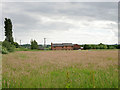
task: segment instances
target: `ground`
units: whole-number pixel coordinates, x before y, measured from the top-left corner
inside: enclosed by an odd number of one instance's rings
[[[2,64],[2,73],[3,71],[2,80],[2,84],[3,88],[16,88],[14,87],[21,88],[117,88],[118,86],[118,50],[79,50],[75,51],[71,50],[72,51],[18,51],[16,52],[3,55]]]

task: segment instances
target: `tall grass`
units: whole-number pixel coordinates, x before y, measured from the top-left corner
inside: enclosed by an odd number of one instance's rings
[[[26,88],[49,88],[47,87],[52,88],[59,88],[57,87],[62,88],[118,88],[118,80],[117,76],[118,78],[117,72],[115,72],[109,69],[104,71],[102,70],[94,71],[94,72],[88,69],[83,70],[85,69],[80,70],[78,69],[73,69],[77,71],[74,72],[70,70],[72,69],[68,69],[69,73],[63,70],[61,71],[62,70],[53,71],[45,73],[38,73],[34,71],[35,72],[32,72],[28,75],[24,73],[19,76],[13,77],[11,78],[6,75],[3,77],[3,81],[2,83],[4,88],[10,88],[8,87],[14,88],[18,88],[16,87],[23,88],[23,87]],[[55,74],[51,74],[51,72],[53,73]]]
[[[111,51],[107,53],[109,54],[103,55],[107,52],[103,51],[102,53],[97,51],[89,52],[85,51],[81,52],[75,51],[62,51],[56,52],[58,51],[44,52],[30,52],[32,51],[27,52],[19,51],[20,52],[12,53],[11,53],[7,55],[3,55],[3,77],[2,82],[3,88],[118,88],[118,72],[117,57],[116,51]],[[91,54],[95,54],[97,56],[92,56]],[[84,57],[84,54],[88,56]],[[114,56],[111,55],[116,54],[116,56]],[[70,56],[72,55],[77,55],[75,56]],[[94,62],[92,61],[94,58]],[[100,57],[102,58],[97,58]],[[112,59],[107,59],[110,58]]]

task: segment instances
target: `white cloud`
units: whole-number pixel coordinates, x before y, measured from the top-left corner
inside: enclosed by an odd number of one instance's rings
[[[119,2],[119,0],[1,0],[4,2]]]
[[[9,17],[13,22],[14,28],[13,26],[14,34],[14,35],[17,41],[22,40],[22,43],[30,43],[31,38],[32,39],[36,39],[37,40],[39,44],[43,43],[43,38],[46,37],[47,39],[47,43],[56,42],[68,42],[84,44],[87,43],[100,43],[111,44],[116,43],[118,42],[117,37],[118,30],[117,27],[117,3],[107,3],[4,3],[3,6],[3,17]]]

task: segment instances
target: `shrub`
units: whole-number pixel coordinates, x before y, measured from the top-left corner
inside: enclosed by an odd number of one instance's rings
[[[9,53],[5,47],[2,47],[2,54],[8,54]]]
[[[18,43],[16,42],[14,42],[14,46],[17,48],[19,48],[20,47]]]
[[[7,41],[3,41],[2,46],[6,48],[9,52],[13,52],[15,48],[15,46],[9,42]]]

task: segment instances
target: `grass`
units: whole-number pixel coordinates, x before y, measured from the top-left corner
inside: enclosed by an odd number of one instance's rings
[[[2,64],[3,62],[2,70],[3,68],[2,84],[3,88],[118,88],[118,51],[116,50],[93,51],[89,51],[85,50],[86,51],[44,51],[19,51],[5,55],[3,55],[3,57]]]
[[[27,48],[22,47],[20,48],[15,48],[15,51],[52,51],[50,49],[46,48],[45,49],[45,50],[33,49],[34,50]]]
[[[15,51],[40,51],[35,49],[33,50],[26,48],[20,47],[22,48],[15,48]]]

